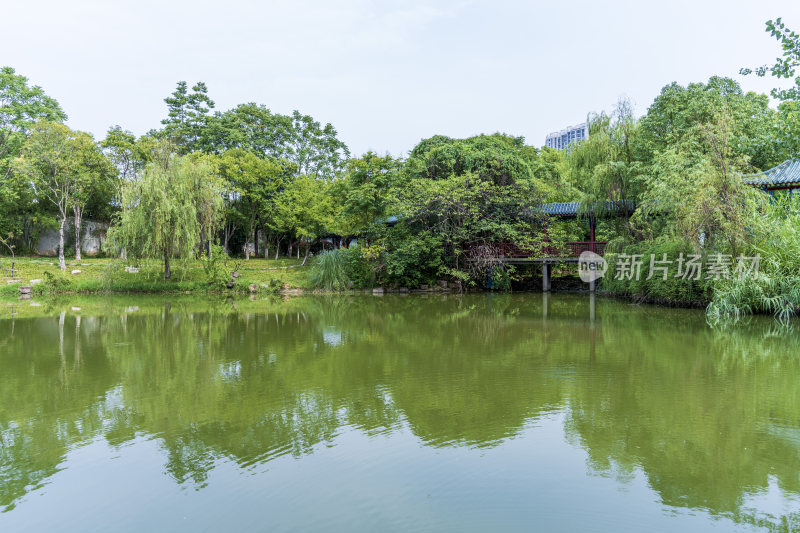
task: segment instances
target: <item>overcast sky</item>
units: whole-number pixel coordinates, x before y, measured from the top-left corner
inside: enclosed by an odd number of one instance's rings
[[[232,0],[213,2],[198,0],[100,0],[94,1],[42,0],[9,2],[3,6],[3,34],[0,43],[0,65],[13,67],[58,100],[69,116],[69,125],[101,137],[115,123],[138,134],[158,126],[167,113],[163,100],[180,80],[205,82],[220,111],[251,100],[284,114],[296,109],[334,125],[355,156],[369,149],[403,156],[421,139],[438,133],[458,137],[497,131],[524,136],[529,144],[541,146],[547,133],[584,120],[588,112],[610,109],[620,96],[628,96],[642,115],[665,83],[703,81],[716,74],[734,77],[748,90],[767,92],[777,81],[737,75],[739,67],[767,63],[779,54],[778,44],[764,32],[764,21],[781,16],[794,30],[800,30],[800,0],[586,1],[442,1],[298,0],[287,2]]]

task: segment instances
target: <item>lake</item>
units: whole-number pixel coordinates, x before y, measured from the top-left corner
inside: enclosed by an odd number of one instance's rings
[[[784,325],[768,317],[709,325],[702,310],[667,309],[584,295],[478,294],[448,295],[325,296],[226,301],[171,297],[90,297],[0,304],[0,531],[640,531],[800,531],[800,322]]]

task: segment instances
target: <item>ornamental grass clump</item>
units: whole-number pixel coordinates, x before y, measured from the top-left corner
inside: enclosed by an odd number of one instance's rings
[[[763,204],[760,216],[753,218],[751,229],[751,248],[746,255],[758,256],[760,260],[757,276],[733,277],[719,280],[714,288],[714,297],[707,310],[708,314],[712,319],[727,316],[735,317],[755,313],[769,313],[784,321],[800,312],[800,200],[794,195],[781,199],[774,199]]]
[[[347,258],[342,250],[330,250],[322,253],[315,259],[311,266],[310,273],[310,280],[314,288],[330,290],[342,290],[348,288],[351,284],[347,272]]]

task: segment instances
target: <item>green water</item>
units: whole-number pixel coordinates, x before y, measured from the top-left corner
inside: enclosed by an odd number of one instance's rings
[[[800,530],[800,324],[784,327],[769,318],[710,327],[702,311],[662,309],[585,296],[483,295],[464,296],[325,297],[227,302],[153,298],[86,299],[0,306],[0,531],[703,531]]]

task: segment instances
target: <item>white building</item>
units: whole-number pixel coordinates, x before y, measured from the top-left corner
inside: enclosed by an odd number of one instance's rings
[[[558,132],[549,133],[546,138],[546,146],[560,150],[565,149],[574,142],[579,144],[589,136],[588,128],[588,124],[585,122],[574,126],[570,126]]]

